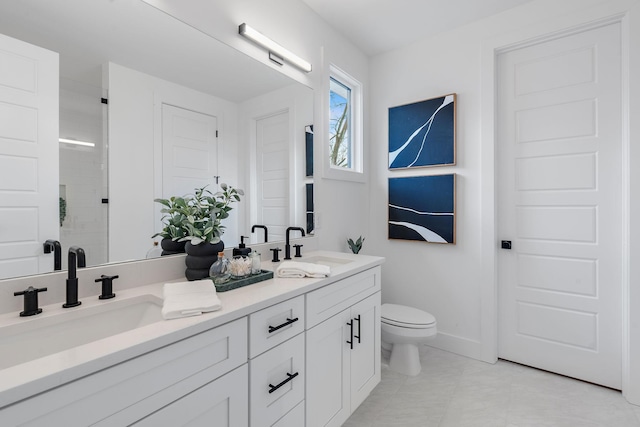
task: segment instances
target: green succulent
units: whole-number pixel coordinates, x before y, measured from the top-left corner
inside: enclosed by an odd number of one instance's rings
[[[351,250],[354,254],[358,254],[362,247],[362,245],[365,239],[361,235],[355,242],[350,238],[347,239],[347,242]]]

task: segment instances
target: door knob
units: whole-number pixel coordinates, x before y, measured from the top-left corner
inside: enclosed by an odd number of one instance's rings
[[[501,247],[502,249],[506,249],[508,250],[512,249],[512,242],[509,240],[502,240],[501,243]]]

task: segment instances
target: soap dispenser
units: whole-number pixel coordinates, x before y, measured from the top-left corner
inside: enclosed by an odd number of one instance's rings
[[[247,248],[244,242],[244,239],[249,237],[245,236],[240,236],[241,240],[241,241],[237,248],[233,248],[232,255],[235,256],[239,255],[248,256],[251,251],[251,248]]]

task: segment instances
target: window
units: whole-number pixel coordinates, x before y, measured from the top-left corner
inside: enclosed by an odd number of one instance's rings
[[[362,142],[361,88],[360,83],[339,69],[331,66],[330,70],[329,93],[329,142],[327,155],[329,168],[328,174],[336,178],[345,178],[343,171],[348,174],[354,172],[362,174]]]
[[[351,98],[351,89],[338,81],[332,77],[330,80],[330,136],[329,140],[330,146],[330,163],[332,167],[341,167],[350,169],[352,165],[351,147],[353,138],[351,134],[352,126],[351,107],[352,103]]]

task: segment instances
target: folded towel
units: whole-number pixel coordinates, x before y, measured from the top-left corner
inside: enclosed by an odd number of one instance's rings
[[[315,278],[328,277],[330,274],[330,268],[329,266],[310,263],[293,261],[283,261],[276,271],[277,276],[283,278],[297,278],[310,277]]]
[[[215,288],[213,284],[210,280],[188,282],[164,283],[163,290],[164,301],[162,311],[162,315],[164,319],[173,319],[183,317],[199,315],[205,312],[209,312],[218,310],[222,308],[221,302],[217,296]]]

